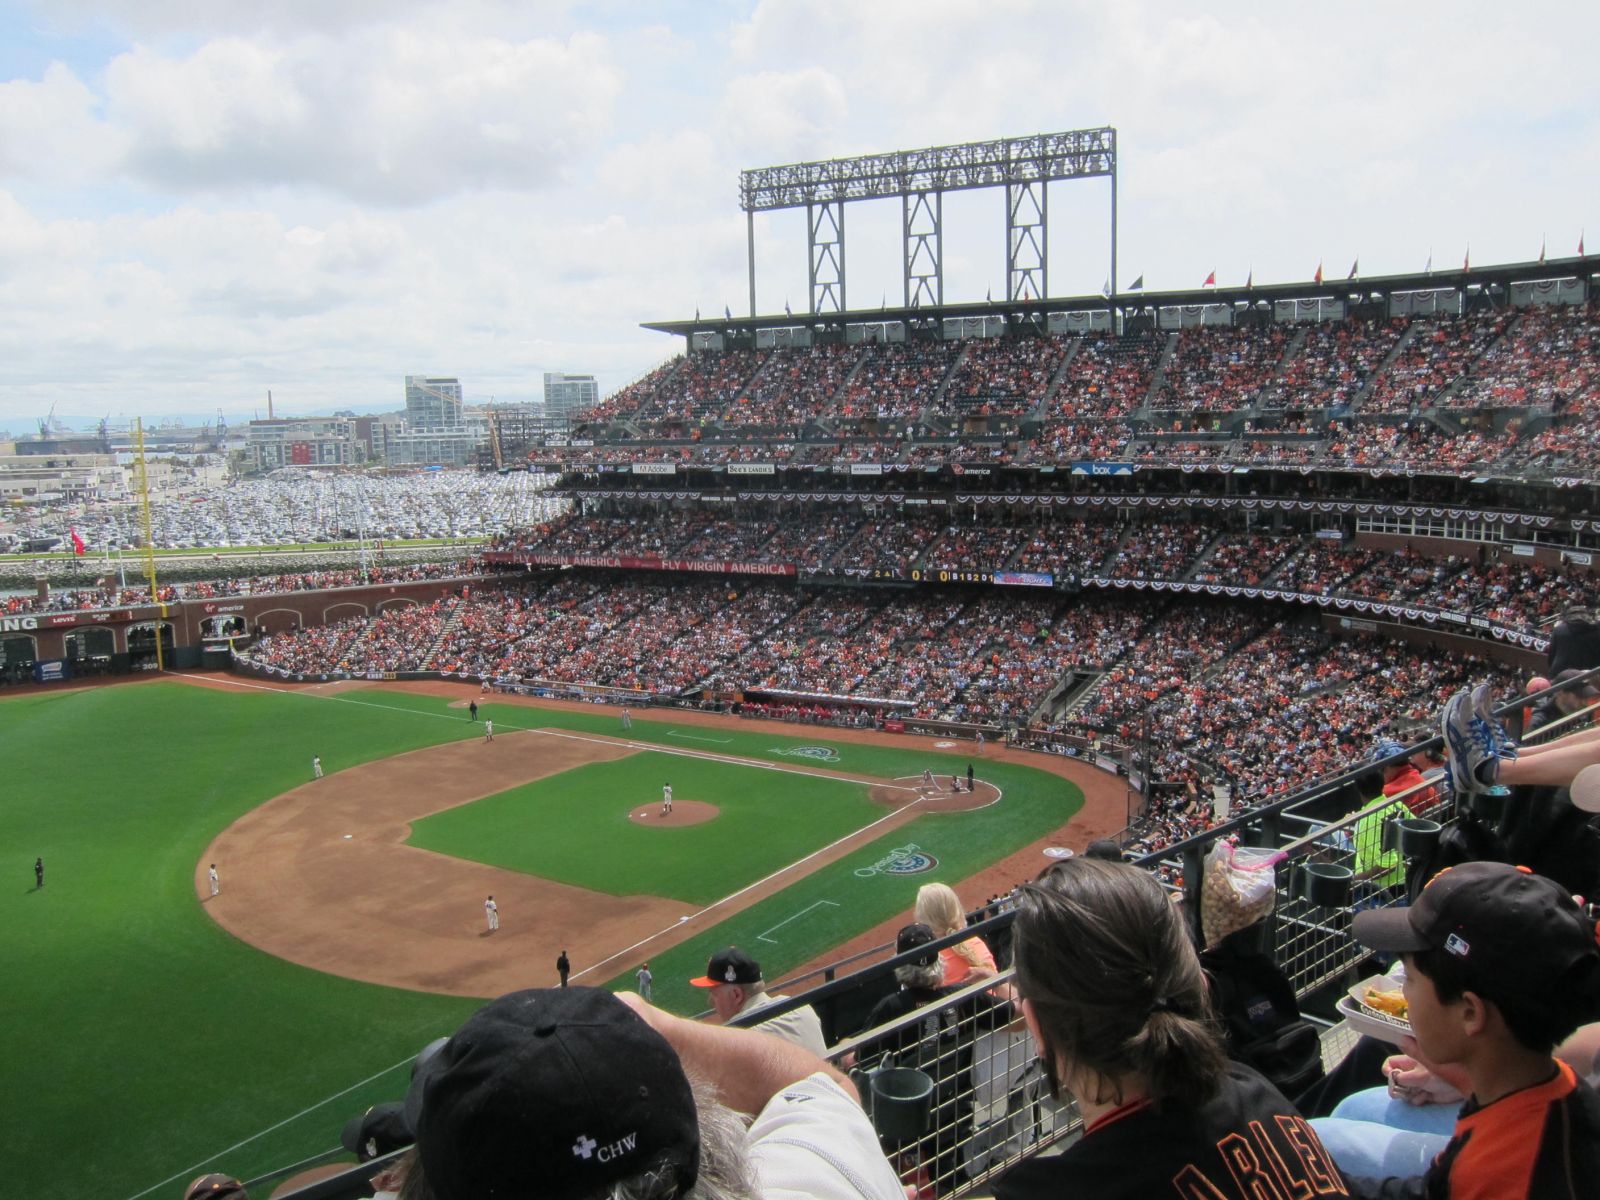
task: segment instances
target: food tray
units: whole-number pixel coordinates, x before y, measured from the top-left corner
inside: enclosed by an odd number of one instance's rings
[[[1387,991],[1395,990],[1399,982],[1388,975],[1376,975],[1361,981],[1349,989],[1347,996],[1340,998],[1336,1005],[1337,1011],[1359,1032],[1398,1045],[1402,1037],[1413,1035],[1410,1022],[1366,1005],[1361,999],[1369,987]]]

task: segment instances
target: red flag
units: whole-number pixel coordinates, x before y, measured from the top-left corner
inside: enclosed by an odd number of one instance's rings
[[[1585,255],[1584,242],[1584,237],[1582,231],[1580,234],[1580,240],[1578,244],[1578,255],[1581,257]]]
[[[86,554],[87,550],[86,544],[77,532],[75,527],[69,527],[69,535],[73,548],[75,556],[82,556]]]
[[[1246,285],[1247,289],[1253,288],[1253,266],[1249,272]]]
[[[1323,265],[1320,261],[1314,276],[1314,283],[1321,285],[1324,275],[1323,269]]]
[[[1546,255],[1547,245],[1546,240],[1542,239],[1541,244],[1541,249],[1538,262],[1543,265],[1546,261]]]
[[[1216,274],[1214,268],[1208,275],[1201,286],[1214,286],[1216,282]]]
[[[1463,270],[1465,272],[1470,272],[1470,246],[1468,246],[1464,255]]]

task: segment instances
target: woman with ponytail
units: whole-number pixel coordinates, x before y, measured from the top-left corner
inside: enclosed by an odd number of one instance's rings
[[[1084,1125],[1084,1137],[1059,1155],[1026,1159],[997,1181],[998,1200],[1091,1195],[1097,1199],[1172,1196],[1249,1200],[1264,1196],[1345,1196],[1345,1183],[1308,1124],[1264,1078],[1225,1055],[1200,964],[1178,914],[1153,876],[1133,866],[1079,857],[1056,863],[1018,892],[1015,937],[1016,982],[1022,1009],[1052,1093],[1059,1101],[1076,1100]]]

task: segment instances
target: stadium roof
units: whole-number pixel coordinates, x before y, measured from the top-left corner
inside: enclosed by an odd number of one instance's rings
[[[1600,272],[1599,254],[1511,264],[1400,274],[1259,285],[1216,286],[1177,291],[1138,290],[1107,297],[1099,294],[1020,301],[985,301],[916,307],[891,306],[816,314],[802,312],[746,316],[714,315],[689,319],[642,322],[642,328],[685,337],[701,332],[753,332],[760,329],[809,327],[825,328],[866,323],[923,321],[1111,309],[1129,313],[1173,307],[1212,305],[1248,306],[1278,301],[1322,299],[1363,303],[1401,293],[1434,290],[1468,290],[1565,279],[1594,279]]]

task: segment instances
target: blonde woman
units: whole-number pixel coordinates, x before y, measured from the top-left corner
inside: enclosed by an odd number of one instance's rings
[[[951,886],[941,883],[931,883],[919,888],[914,911],[915,921],[928,925],[938,939],[966,928],[966,914],[961,902]],[[964,985],[999,974],[993,956],[981,938],[974,936],[940,951],[939,956],[944,968],[944,986]]]

